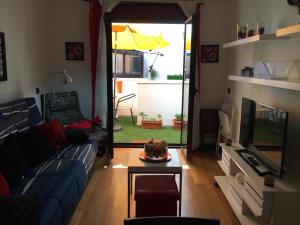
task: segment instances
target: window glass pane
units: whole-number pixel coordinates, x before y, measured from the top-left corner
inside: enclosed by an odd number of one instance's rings
[[[186,57],[185,55],[186,59],[185,64],[185,69],[184,67],[185,71],[185,79],[189,79],[190,75],[190,65],[191,57],[191,53],[187,53],[186,51]]]
[[[143,53],[137,51],[131,50],[114,50],[113,55],[112,53],[113,59],[112,57],[113,69],[113,73],[118,77],[143,77]]]
[[[115,73],[119,74],[123,73],[123,54],[117,53],[118,54],[114,53],[113,54],[113,73],[117,72]],[[116,61],[116,65],[115,63]]]
[[[128,74],[140,74],[142,73],[141,68],[141,62],[142,58],[138,56],[132,55],[125,55],[125,73]]]

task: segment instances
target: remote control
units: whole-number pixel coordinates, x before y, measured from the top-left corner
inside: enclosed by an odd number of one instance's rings
[[[247,159],[253,166],[257,166],[258,164],[258,163],[255,158],[251,157],[247,157]]]

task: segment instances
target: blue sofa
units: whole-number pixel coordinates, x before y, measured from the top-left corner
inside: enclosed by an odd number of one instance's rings
[[[88,142],[80,145],[69,145],[59,150],[50,158],[46,161],[34,167],[29,169],[15,187],[11,188],[11,194],[16,195],[20,195],[35,199],[39,202],[39,206],[33,217],[33,225],[64,225],[68,224],[86,186],[97,152],[97,148],[98,144],[96,139],[92,139]],[[0,141],[12,133],[20,132],[24,132],[32,126],[37,125],[42,123],[42,118],[35,101],[35,98],[26,98],[0,105]]]

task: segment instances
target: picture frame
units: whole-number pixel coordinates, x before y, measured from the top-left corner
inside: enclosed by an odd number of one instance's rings
[[[6,81],[7,79],[7,66],[6,57],[5,40],[5,34],[2,32],[0,32],[0,81]]]
[[[65,45],[66,56],[66,60],[84,61],[84,43],[82,42],[66,42]]]
[[[219,61],[219,45],[202,45],[201,48],[201,62],[204,63],[218,63]]]

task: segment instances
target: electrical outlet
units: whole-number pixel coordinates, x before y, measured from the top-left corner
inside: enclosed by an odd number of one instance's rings
[[[36,94],[39,94],[40,92],[40,88],[37,87],[36,90]]]

